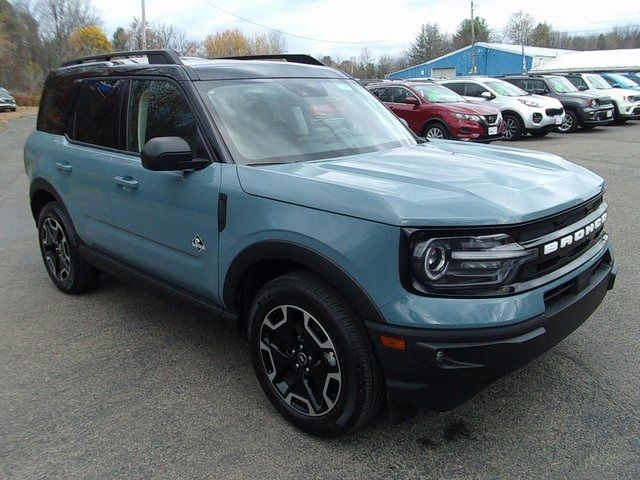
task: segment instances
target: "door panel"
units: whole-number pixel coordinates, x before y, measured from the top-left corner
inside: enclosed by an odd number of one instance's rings
[[[150,138],[166,136],[180,136],[189,143],[195,156],[202,158],[208,155],[201,138],[193,111],[182,92],[176,84],[160,80],[132,80],[128,104],[127,153],[113,153],[110,174],[111,183],[111,202],[113,222],[118,231],[118,242],[113,247],[117,256],[138,267],[169,282],[212,300],[218,303],[218,228],[217,211],[220,182],[220,165],[215,163],[202,170],[191,172],[156,172],[143,168],[139,152]],[[201,243],[193,243],[197,235]]]

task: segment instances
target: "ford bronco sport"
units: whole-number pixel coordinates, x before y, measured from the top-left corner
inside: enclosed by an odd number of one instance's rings
[[[283,56],[286,61],[181,59],[168,50],[94,56],[69,62],[47,77],[35,131],[26,142],[24,156],[42,258],[52,282],[63,292],[76,295],[95,286],[101,271],[159,289],[208,311],[212,317],[234,321],[247,337],[253,367],[265,394],[282,415],[306,432],[327,436],[342,435],[366,424],[386,401],[394,419],[417,407],[443,411],[459,405],[497,378],[543,353],[580,326],[595,310],[615,281],[616,268],[605,224],[604,179],[557,156],[523,150],[415,137],[383,104],[350,77],[307,56]]]

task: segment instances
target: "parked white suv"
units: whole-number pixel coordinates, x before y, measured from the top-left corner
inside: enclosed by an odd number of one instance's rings
[[[488,77],[463,77],[459,78],[439,81],[443,85],[468,99],[473,103],[491,105],[501,110],[505,126],[504,136],[505,140],[516,140],[526,133],[536,136],[544,136],[563,123],[564,111],[562,104],[556,99],[543,96],[529,94],[523,90],[509,83],[499,79]]]
[[[618,123],[623,123],[631,119],[640,119],[640,91],[622,88],[612,88],[608,82],[598,74],[582,73],[576,73],[572,74],[563,74],[567,79],[581,91],[587,91],[610,96],[614,105],[614,120]]]

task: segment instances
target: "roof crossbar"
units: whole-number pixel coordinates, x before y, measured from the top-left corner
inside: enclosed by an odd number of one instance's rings
[[[168,50],[141,50],[137,51],[115,52],[92,55],[63,62],[60,67],[65,67],[87,63],[91,63],[101,61],[110,61],[113,59],[119,59],[146,56],[149,64],[178,65],[182,65],[182,62],[176,52]]]
[[[223,57],[219,59],[246,60],[269,60],[284,61],[292,63],[306,64],[311,65],[324,66],[324,64],[312,56],[305,54],[278,54],[276,55],[258,55],[236,56]]]

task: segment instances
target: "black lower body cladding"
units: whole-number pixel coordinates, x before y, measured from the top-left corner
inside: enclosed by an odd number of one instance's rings
[[[617,270],[610,250],[593,269],[549,292],[545,300],[546,310],[544,314],[520,323],[497,327],[458,330],[405,328],[370,322],[367,325],[385,372],[388,399],[391,407],[409,407],[440,411],[446,411],[456,407],[505,374],[517,369],[554,346],[585,322],[602,301],[607,291],[614,286]],[[380,344],[380,335],[406,340],[406,349],[402,351],[385,348]]]

